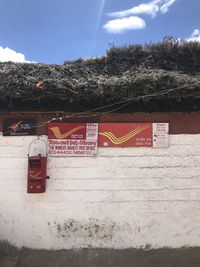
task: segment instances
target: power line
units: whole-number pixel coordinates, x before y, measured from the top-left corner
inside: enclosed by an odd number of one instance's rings
[[[172,92],[185,89],[188,88],[187,85],[183,85],[185,86],[173,88],[164,90],[160,92],[156,92],[151,94],[142,95],[129,98],[110,104],[99,107],[82,112],[74,113],[67,115],[59,117],[54,117],[51,119],[31,126],[30,128],[38,128],[43,127],[49,123],[51,122],[58,121],[63,121],[64,119],[71,118],[82,118],[87,117],[85,118],[95,117],[99,115],[109,114],[110,113],[115,112],[119,110],[128,105],[134,101],[144,99],[160,96],[171,93]],[[107,111],[102,112],[98,112],[100,110],[116,106],[117,105],[121,105],[117,107]],[[96,112],[95,114],[89,114],[87,113],[92,113],[90,112]],[[10,132],[3,132],[4,134]]]

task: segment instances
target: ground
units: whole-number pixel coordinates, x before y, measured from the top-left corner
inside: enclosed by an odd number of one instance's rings
[[[4,242],[0,243],[0,267],[72,267],[200,267],[200,248],[190,248],[172,249],[168,248],[164,249],[127,249],[123,250],[101,249],[94,249],[90,248],[84,249],[62,250],[53,251],[45,250],[33,250],[25,248],[18,249]]]

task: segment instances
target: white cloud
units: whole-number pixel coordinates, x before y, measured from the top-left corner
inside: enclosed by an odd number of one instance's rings
[[[137,5],[139,6],[135,6],[132,8],[127,10],[116,12],[110,13],[107,15],[114,17],[123,17],[133,15],[147,14],[152,16],[153,18],[159,10],[158,2],[159,4],[160,0],[155,0],[153,1],[148,3]]]
[[[169,8],[172,4],[173,6],[173,2],[174,4],[176,0],[169,0],[165,1],[165,2],[160,8],[161,13],[163,13],[163,14],[168,12],[169,10]]]
[[[29,63],[31,62],[26,60],[24,55],[21,53],[15,51],[7,47],[5,48],[4,49],[1,45],[0,48],[0,62],[6,62],[10,61],[15,62],[25,62]]]
[[[154,0],[148,3],[143,3],[130,9],[117,12],[109,13],[108,16],[117,18],[113,20],[109,20],[103,27],[107,32],[112,33],[122,33],[128,30],[142,29],[146,27],[145,20],[136,15],[149,15],[153,18],[155,17],[158,12],[159,14],[159,12],[163,14],[169,11],[169,7],[173,5],[177,0]]]
[[[178,0],[154,0],[148,3],[143,3],[130,9],[122,11],[110,13],[108,15],[113,17],[117,17],[119,18],[128,16],[133,15],[139,15],[143,14],[153,16],[151,17],[155,17],[158,12],[165,13],[169,11],[169,7],[177,1]]]
[[[133,16],[126,18],[121,18],[108,21],[103,27],[107,32],[112,33],[119,34],[117,33],[122,33],[126,31],[131,30],[141,29],[146,27],[145,21],[139,17]]]
[[[190,37],[185,40],[189,42],[190,41],[196,41],[200,42],[200,30],[199,29],[195,29],[192,33]]]

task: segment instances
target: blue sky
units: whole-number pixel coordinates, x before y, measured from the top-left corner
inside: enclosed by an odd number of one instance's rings
[[[21,62],[25,61],[62,64],[66,60],[70,60],[105,55],[106,51],[111,45],[121,46],[125,44],[157,42],[162,40],[164,36],[172,36],[183,39],[200,40],[200,0],[0,0],[0,61],[17,61]]]

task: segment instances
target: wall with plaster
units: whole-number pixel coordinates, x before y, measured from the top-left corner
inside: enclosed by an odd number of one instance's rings
[[[95,247],[118,248],[141,247],[163,247],[200,246],[200,230],[199,226],[200,216],[200,135],[170,135],[170,148],[161,149],[149,148],[102,148],[98,150],[98,155],[93,158],[80,157],[68,158],[48,158],[48,174],[51,178],[47,182],[47,193],[37,195],[26,193],[27,171],[27,156],[29,144],[35,137],[0,137],[0,240],[6,240],[19,247],[44,248],[49,249]]]

